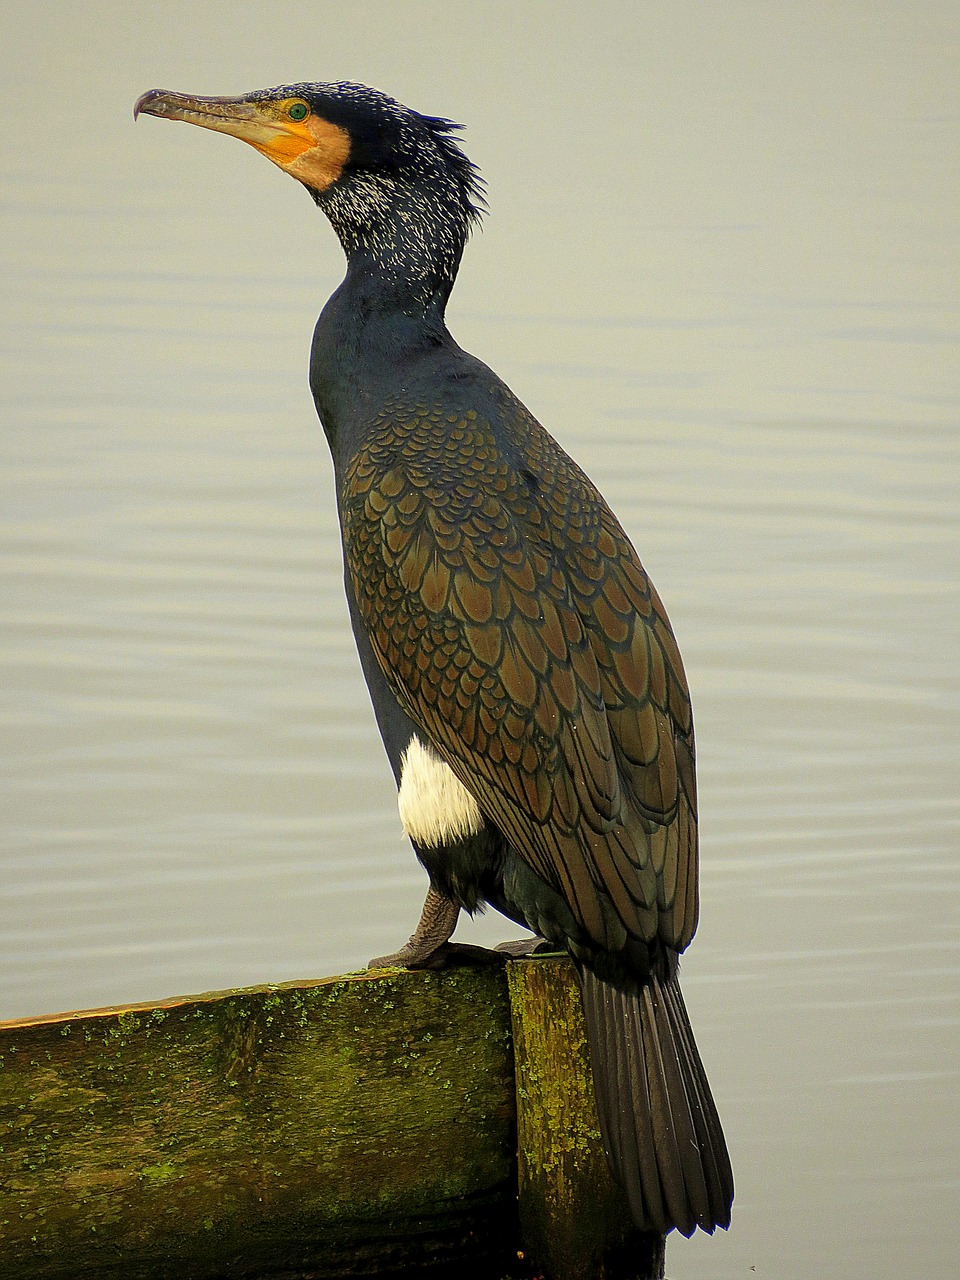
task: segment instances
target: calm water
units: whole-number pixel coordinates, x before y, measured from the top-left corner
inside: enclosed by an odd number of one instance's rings
[[[338,29],[290,33],[251,4],[230,5],[230,23],[181,3],[149,15],[101,2],[20,8],[2,55],[8,147],[3,154],[2,499],[0,1018],[349,970],[407,938],[419,910],[424,881],[405,843],[344,612],[330,468],[305,381],[312,321],[343,269],[334,236],[296,185],[233,140],[130,115],[133,98],[153,85],[217,94],[303,78],[366,78],[421,108],[468,121],[467,146],[488,174],[492,215],[471,245],[449,317],[457,338],[495,367],[605,488],[667,602],[686,657],[697,713],[704,840],[702,929],[685,963],[685,993],[729,1136],[739,1185],[734,1229],[721,1239],[671,1243],[667,1265],[674,1279],[956,1276],[960,1129],[958,978],[960,365],[958,347],[960,21],[954,3],[679,6],[529,4],[523,8],[354,5]],[[463,931],[485,941],[512,933],[490,918]]]

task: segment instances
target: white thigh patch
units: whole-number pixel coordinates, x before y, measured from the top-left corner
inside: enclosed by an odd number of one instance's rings
[[[450,768],[431,748],[414,736],[402,756],[401,781],[398,796],[399,815],[406,834],[420,845],[431,847],[453,842],[478,833],[483,829],[484,821],[475,800],[458,779]]]

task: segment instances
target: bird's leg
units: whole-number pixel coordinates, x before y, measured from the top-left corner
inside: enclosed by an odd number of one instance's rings
[[[460,909],[457,903],[442,895],[431,885],[428,891],[417,928],[408,941],[398,952],[371,960],[368,968],[409,967],[441,967],[430,964],[438,951],[447,944],[456,927]]]
[[[457,924],[460,908],[457,903],[443,895],[431,885],[428,891],[418,926],[408,941],[398,952],[371,960],[367,968],[374,969],[404,967],[414,969],[441,969],[452,965],[487,964],[502,964],[508,957],[495,951],[469,944],[456,944],[449,941]]]

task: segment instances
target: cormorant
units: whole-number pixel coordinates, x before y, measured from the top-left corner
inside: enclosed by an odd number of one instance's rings
[[[572,955],[580,977],[600,1121],[608,1159],[639,1227],[663,1233],[728,1226],[734,1186],[725,1141],[677,982],[678,957],[694,936],[698,911],[694,730],[686,678],[668,617],[629,540],[595,486],[492,371],[456,344],[443,319],[466,239],[483,206],[481,177],[453,138],[454,123],[414,112],[374,89],[351,83],[294,84],[231,98],[203,98],[151,89],[134,110],[239,136],[304,185],[333,225],[347,258],[346,276],[319,316],[312,347],[309,381],[333,458],[350,617],[375,714],[398,786],[400,817],[431,883],[420,923],[405,947],[380,961],[418,967],[443,960],[461,908],[472,912],[487,903]]]

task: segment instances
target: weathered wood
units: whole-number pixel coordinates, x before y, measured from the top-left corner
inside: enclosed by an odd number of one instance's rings
[[[77,1280],[93,1276],[129,1280],[211,1280],[215,1277],[332,1278],[400,1273],[491,1280],[531,1273],[563,1280],[661,1276],[663,1242],[634,1233],[623,1197],[609,1176],[597,1126],[579,995],[569,961],[552,957],[487,966],[432,972],[380,972],[0,1024],[0,1280]]]
[[[511,962],[508,967],[517,1089],[518,1188],[521,1235],[529,1260],[556,1280],[612,1280],[616,1277],[658,1280],[664,1275],[664,1239],[659,1236],[635,1231],[624,1196],[611,1177],[601,1141],[588,1056],[580,993],[572,963],[565,959],[547,958]]]
[[[460,1277],[482,1263],[488,1275],[511,1245],[516,1259],[514,1098],[508,1002],[502,970],[475,969],[360,975],[0,1025],[0,1276],[3,1280],[89,1276],[152,1280],[226,1276],[347,1277],[450,1262]]]

